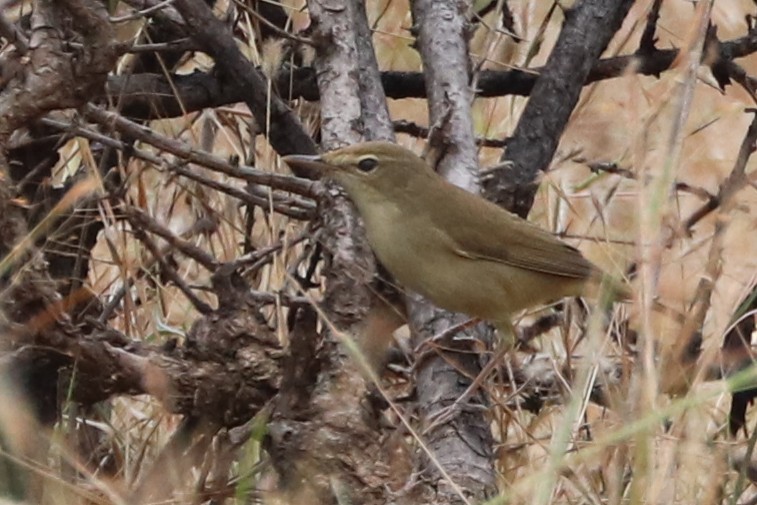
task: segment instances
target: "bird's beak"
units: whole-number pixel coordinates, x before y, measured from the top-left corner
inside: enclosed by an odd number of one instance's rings
[[[322,159],[321,155],[287,155],[282,158],[286,163],[296,171],[299,170],[306,172],[314,172],[320,175],[322,175],[330,171],[333,167]]]

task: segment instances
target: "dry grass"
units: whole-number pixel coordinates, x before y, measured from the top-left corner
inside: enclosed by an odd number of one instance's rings
[[[746,376],[726,382],[705,382],[695,372],[682,384],[678,365],[669,358],[682,337],[680,325],[642,308],[635,311],[634,322],[642,337],[634,370],[609,398],[609,409],[589,401],[588,393],[604,380],[604,364],[626,354],[607,335],[597,313],[589,317],[589,333],[571,352],[572,377],[565,376],[566,343],[574,344],[580,331],[575,324],[552,332],[541,341],[543,366],[563,380],[564,392],[536,415],[514,406],[507,385],[490,384],[490,392],[502,405],[492,411],[492,425],[500,441],[497,464],[503,496],[491,503],[567,504],[572,503],[744,503],[756,494],[752,487],[740,498],[734,490],[743,483],[728,461],[745,453],[747,440],[730,440],[725,434],[729,387]],[[679,106],[689,76],[684,58],[674,69],[657,78],[629,75],[587,87],[541,188],[531,219],[556,232],[565,233],[586,255],[609,271],[620,275],[632,259],[645,258],[643,274],[635,286],[640,298],[653,296],[674,309],[686,312],[706,266],[717,215],[704,219],[690,236],[678,235],[669,249],[658,249],[659,241],[702,202],[697,197],[679,192],[670,197],[660,191],[674,179],[713,192],[731,171],[750,118],[743,110],[754,105],[748,95],[735,85],[722,93],[697,77],[690,103]],[[120,398],[98,412],[69,412],[48,438],[53,448],[48,465],[36,471],[43,476],[45,503],[121,503],[119,496],[156,471],[171,480],[171,469],[153,466],[179,420],[165,413],[152,399]],[[139,271],[150,271],[151,257],[134,239],[127,226],[104,205],[101,215],[107,226],[94,253],[90,279],[94,291],[106,298],[134,278],[115,326],[134,339],[155,342],[184,334],[198,315],[177,289]],[[122,168],[130,183],[130,198],[179,235],[200,218],[211,218],[220,225],[215,233],[191,237],[194,243],[223,261],[243,254],[245,219],[237,200],[188,181],[172,177],[137,159]],[[753,240],[757,193],[749,186],[738,193],[723,240],[721,264],[704,328],[704,361],[718,348],[736,307],[754,282],[757,241]],[[251,136],[248,111],[241,104],[151,124],[158,131],[223,156],[235,155],[271,170],[286,171],[264,140]],[[482,27],[471,42],[471,51],[484,68],[518,67],[535,51],[530,66],[542,65],[559,30],[560,14],[548,21],[539,49],[535,40],[550,2],[523,0],[510,3],[525,41],[517,46],[507,37]],[[369,1],[369,16],[377,22],[374,40],[382,69],[418,70],[418,54],[408,46],[410,19],[406,0]],[[473,117],[478,135],[500,139],[512,131],[527,99],[518,97],[476,100]],[[694,45],[698,11],[686,0],[665,1],[658,33],[658,47]],[[247,489],[272,489],[276,483],[255,465],[260,452],[254,436],[243,459],[231,467],[238,479],[232,483],[228,503],[244,503]],[[258,209],[250,241],[257,247],[294,239],[304,225]],[[252,280],[256,290],[277,292],[294,289],[286,273],[301,248],[286,248]],[[711,13],[722,40],[744,34],[743,15],[754,11],[751,1],[722,0]],[[637,45],[649,1],[638,1],[608,54],[631,52]],[[6,408],[0,421],[16,443],[34,445],[39,432],[22,408],[9,412]],[[74,139],[61,149],[60,179],[73,167],[92,159],[87,142]],[[426,124],[426,106],[420,99],[390,102],[392,117]],[[84,439],[96,439],[90,450],[103,454],[103,465],[116,469],[112,477],[92,473],[79,462]],[[595,175],[587,168],[587,162],[615,162],[633,171],[645,184],[609,174]],[[208,285],[208,273],[191,260],[185,260],[178,271],[190,286]],[[194,482],[181,482],[169,503],[195,503]],[[286,342],[285,310],[272,308],[268,317]],[[499,150],[481,149],[482,167],[496,162]],[[423,142],[403,136],[399,142],[420,152]],[[750,73],[757,71],[757,61],[753,56],[741,62]],[[256,63],[266,51],[252,46],[247,53]],[[295,27],[306,25],[306,14],[293,11]],[[4,401],[19,404],[7,388],[0,388]],[[208,172],[208,176],[239,186],[239,182]],[[302,105],[302,114],[312,122],[310,106]],[[513,366],[532,358],[519,355]]]

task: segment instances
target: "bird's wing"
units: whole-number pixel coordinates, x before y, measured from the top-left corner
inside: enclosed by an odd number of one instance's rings
[[[454,200],[460,205],[450,206],[435,206],[436,211],[429,217],[436,226],[447,231],[455,253],[465,257],[500,262],[514,267],[551,274],[564,277],[581,279],[589,277],[595,268],[577,249],[561,241],[548,232],[484,199],[458,188],[454,188],[460,196]]]

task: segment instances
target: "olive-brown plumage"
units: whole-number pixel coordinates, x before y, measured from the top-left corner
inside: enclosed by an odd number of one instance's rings
[[[365,142],[316,156],[286,156],[287,164],[323,170],[343,186],[364,220],[368,240],[378,258],[402,285],[421,294],[440,307],[488,320],[509,333],[512,314],[523,309],[567,296],[580,295],[588,279],[601,277],[600,271],[584,258],[578,250],[556,238],[546,231],[482,198],[449,183],[433,171],[426,162],[407,149],[389,142]]]

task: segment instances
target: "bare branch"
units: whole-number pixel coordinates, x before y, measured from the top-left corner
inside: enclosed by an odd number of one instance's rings
[[[481,377],[481,368],[474,349],[476,341],[487,341],[490,332],[481,324],[465,330],[469,338],[454,341],[451,351],[438,353],[416,363],[415,371],[419,410],[429,444],[436,449],[435,456],[448,475],[435,471],[429,487],[436,503],[455,503],[465,500],[467,495],[481,501],[496,489],[492,455],[489,449],[493,441],[488,423],[483,413],[488,401],[481,393],[476,377]],[[418,43],[423,62],[431,127],[429,135],[430,162],[447,180],[472,192],[479,192],[477,151],[474,139],[471,108],[473,98],[468,47],[469,29],[469,3],[461,0],[415,0],[412,4],[413,16],[417,23]],[[410,325],[413,331],[413,343],[417,347],[427,339],[456,327],[469,316],[442,311],[418,296],[410,296],[408,303]],[[461,406],[464,412],[449,419],[430,422],[447,409]]]
[[[87,118],[108,128],[114,128],[123,133],[130,138],[144,142],[189,162],[198,164],[236,178],[305,196],[315,197],[319,191],[317,183],[304,179],[267,172],[251,168],[232,165],[221,158],[212,154],[191,147],[178,140],[168,138],[159,134],[152,130],[130,121],[115,113],[103,110],[89,104],[85,110]]]
[[[548,167],[566,124],[578,100],[580,92],[593,66],[620,26],[633,2],[629,0],[584,0],[565,12],[566,19],[555,46],[535,85],[501,162],[509,168],[484,181],[485,193],[488,198],[523,217],[529,213],[536,191],[538,174]]]
[[[201,0],[175,0],[174,5],[181,14],[188,28],[188,32],[215,61],[218,68],[230,78],[244,85],[246,89],[245,100],[259,127],[266,133],[273,148],[281,155],[292,154],[312,154],[316,152],[316,146],[296,116],[278,96],[269,94],[265,76],[244,57],[237,46],[229,29],[218,19],[213,14],[209,6]]]

